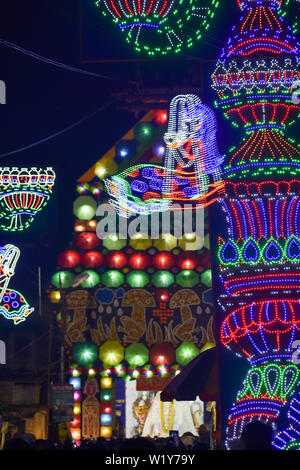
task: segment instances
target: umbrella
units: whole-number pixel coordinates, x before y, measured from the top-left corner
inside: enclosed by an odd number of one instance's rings
[[[175,399],[178,401],[193,401],[199,396],[200,400],[207,402],[208,401],[215,401],[219,400],[219,389],[218,366],[216,358],[216,348],[214,347],[201,353],[185,366],[181,372],[165,387],[161,394],[161,401],[172,401]]]

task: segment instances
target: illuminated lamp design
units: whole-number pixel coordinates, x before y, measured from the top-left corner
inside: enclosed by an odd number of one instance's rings
[[[160,252],[153,256],[152,263],[155,268],[161,270],[167,270],[175,266],[175,259],[173,255],[171,253],[167,252]]]
[[[51,196],[56,176],[52,168],[48,167],[45,169],[29,168],[4,167],[0,167],[0,220],[1,218],[0,228],[5,231],[22,231],[28,228],[32,223],[38,213],[42,211],[47,204]]]
[[[110,234],[104,238],[103,242],[102,242],[104,247],[106,248],[110,251],[116,250],[120,250],[126,246],[127,244],[127,240],[125,239],[119,238],[118,234]]]
[[[154,110],[153,113],[153,119],[156,124],[160,126],[164,126],[167,124],[168,120],[168,113],[167,109],[162,109],[160,110]]]
[[[105,366],[112,367],[117,365],[124,360],[124,348],[118,341],[114,340],[109,340],[104,343],[104,344],[100,346],[99,357]]]
[[[11,279],[14,275],[16,265],[20,256],[20,250],[13,245],[7,243],[7,245],[0,247],[0,316],[2,315],[7,320],[12,320],[15,325],[24,322],[34,309],[29,306],[25,298],[17,291],[8,288]]]
[[[96,212],[97,204],[94,198],[90,196],[80,196],[74,201],[73,208],[73,212],[76,217],[80,220],[85,221],[87,221],[93,218],[96,214]]]
[[[156,344],[151,348],[150,353],[150,361],[152,365],[156,367],[159,366],[169,366],[174,363],[175,359],[175,351],[172,345],[167,343],[162,343],[164,344]]]
[[[163,234],[160,234],[158,238],[153,240],[153,244],[155,248],[156,248],[160,251],[172,251],[173,249],[177,247],[177,240],[172,234],[168,234],[167,233]]]
[[[126,281],[131,287],[136,288],[142,288],[146,286],[149,282],[149,275],[143,271],[142,271],[137,270],[130,273],[126,276]]]
[[[158,271],[151,276],[151,281],[154,286],[158,288],[164,288],[168,287],[172,284],[173,284],[175,279],[173,274],[168,271]]]
[[[200,277],[198,273],[194,271],[188,270],[184,270],[177,274],[176,277],[176,282],[179,286],[184,287],[194,287],[199,283]]]
[[[299,80],[299,59],[300,45],[281,15],[289,2],[278,0],[238,0],[238,5],[242,11],[240,20],[233,29],[232,36],[223,50],[212,77],[212,85],[218,95],[216,105],[235,126],[244,129],[245,137],[239,146],[231,149],[223,171],[225,182],[225,195],[218,203],[220,222],[226,228],[218,238],[217,254],[219,265],[218,279],[220,287],[218,302],[222,319],[220,323],[220,343],[234,353],[248,360],[249,367],[240,391],[233,382],[232,387],[236,389],[237,397],[227,418],[226,447],[231,449],[235,440],[240,439],[244,428],[248,423],[257,420],[271,424],[275,429],[282,420],[287,408],[287,423],[292,415],[294,424],[274,434],[273,447],[281,450],[293,447],[300,437],[299,415],[297,408],[299,389],[299,367],[292,360],[294,342],[300,340],[299,275],[300,248],[299,227],[300,150],[298,146],[285,135],[289,125],[295,121],[300,111],[299,103],[293,99],[293,92]]]
[[[136,233],[130,237],[129,244],[134,250],[146,250],[152,246],[152,240],[150,236],[146,234],[140,233]]]
[[[100,160],[100,161],[96,163],[95,168],[95,173],[97,177],[101,180],[116,173],[118,169],[118,166],[116,162],[113,158],[109,158],[105,157]]]
[[[105,256],[105,262],[109,269],[121,269],[125,266],[126,266],[128,262],[127,255],[121,251],[112,251]]]
[[[153,155],[157,158],[162,159],[165,157],[166,151],[166,146],[164,141],[162,138],[158,140],[154,142],[154,143],[152,146]]]
[[[88,278],[80,284],[82,288],[92,288],[96,286],[96,285],[100,283],[100,275],[96,272],[92,270],[84,270],[86,271],[82,271],[82,274],[87,274],[88,276]]]
[[[80,233],[76,238],[76,244],[80,249],[85,250],[92,250],[99,246],[100,245],[100,241],[96,234],[91,232],[83,232],[85,233]]]
[[[129,257],[129,266],[136,270],[144,270],[148,268],[151,264],[151,260],[150,256],[144,253],[140,252],[135,253]]]
[[[96,4],[101,10],[105,17],[112,16],[114,22],[118,28],[125,36],[127,43],[131,44],[137,52],[150,56],[174,54],[182,52],[183,49],[192,47],[194,43],[200,40],[203,32],[207,31],[215,15],[219,2],[215,0],[145,0],[142,2],[139,0],[102,0],[96,0]],[[159,115],[165,111],[157,110],[157,119],[164,119],[164,117]]]
[[[168,301],[170,296],[169,291],[166,289],[158,289],[156,292],[156,299],[160,302],[164,302],[164,303]]]
[[[174,203],[194,203],[196,207],[204,207],[212,203],[222,194],[224,187],[221,177],[220,168],[224,158],[219,154],[216,139],[217,124],[213,111],[207,106],[202,103],[197,95],[179,95],[171,101],[170,106],[168,128],[164,138],[166,146],[166,152],[163,166],[144,164],[136,165],[105,181],[106,188],[111,198],[110,202],[121,215],[130,218],[134,213],[148,214],[167,210]]]
[[[127,159],[130,159],[134,157],[136,153],[137,147],[137,142],[136,142],[132,140],[122,140],[115,146],[116,153],[115,162],[120,163]]]
[[[104,256],[98,251],[88,251],[81,255],[81,259],[80,260],[82,265],[86,268],[96,268],[103,264],[104,258]]]
[[[199,258],[196,254],[192,253],[182,253],[181,255],[177,257],[176,262],[176,263],[181,269],[186,270],[192,270],[196,268],[199,264]]]
[[[72,272],[68,271],[58,271],[52,276],[51,281],[52,285],[53,285],[58,288],[70,288],[73,283],[75,279],[75,275]]]
[[[132,366],[138,366],[140,367],[145,365],[149,360],[149,352],[147,347],[142,343],[133,343],[126,348],[125,353],[125,359],[131,367]]]
[[[198,356],[200,352],[197,346],[193,343],[182,343],[181,345],[177,347],[176,352],[176,360],[181,366],[185,366],[193,359]]]
[[[98,356],[98,350],[97,346],[93,343],[88,341],[84,342],[80,342],[75,344],[72,349],[72,356],[74,359],[79,365],[86,366],[95,362]],[[75,378],[73,378],[69,380],[75,380]]]
[[[65,250],[59,255],[58,260],[58,265],[64,268],[73,268],[80,264],[80,255],[77,251],[73,250]]]
[[[51,291],[50,295],[50,299],[51,303],[59,303],[61,300],[61,295],[60,291]]]
[[[110,270],[101,275],[101,282],[107,287],[117,287],[121,286],[124,282],[125,281],[125,277],[123,273],[122,273],[117,270]]]

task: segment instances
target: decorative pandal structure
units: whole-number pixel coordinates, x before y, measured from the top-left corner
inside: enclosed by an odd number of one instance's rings
[[[227,418],[226,445],[230,450],[233,440],[240,438],[246,424],[256,419],[276,425],[283,406],[288,405],[287,419],[290,425],[274,434],[273,447],[279,449],[299,448],[300,437],[299,390],[299,367],[292,362],[294,342],[300,339],[299,265],[300,261],[299,211],[300,207],[299,189],[300,149],[285,134],[288,127],[299,116],[300,106],[292,101],[293,85],[300,78],[299,45],[290,28],[277,13],[287,2],[280,0],[237,0],[242,13],[241,17],[221,55],[212,78],[212,85],[219,95],[216,105],[233,124],[244,129],[246,136],[240,146],[231,151],[224,169],[226,193],[218,205],[222,210],[226,233],[219,231],[218,250],[219,277],[218,302],[223,321],[220,325],[220,341],[223,346],[249,361],[248,373]]]

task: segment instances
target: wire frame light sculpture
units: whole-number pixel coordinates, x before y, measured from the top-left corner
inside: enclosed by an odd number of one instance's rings
[[[6,231],[22,231],[28,228],[32,223],[37,214],[46,206],[50,198],[55,182],[55,174],[51,166],[45,169],[29,168],[5,167],[0,167],[0,229]]]
[[[216,10],[220,4],[219,0],[97,0],[96,4],[102,11],[105,16],[111,15],[118,28],[126,36],[126,41],[134,47],[137,52],[152,56],[159,54],[166,55],[172,53],[179,53],[185,48],[191,48],[196,41],[201,39],[202,35],[209,27],[215,15]]]

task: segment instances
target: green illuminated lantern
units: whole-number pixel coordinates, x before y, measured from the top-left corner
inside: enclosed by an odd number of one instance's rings
[[[135,343],[130,345],[126,348],[125,355],[125,359],[131,367],[132,366],[143,366],[148,360],[149,362],[149,353],[148,349],[144,344],[140,343]]]
[[[86,270],[81,273],[83,274],[87,274],[88,276],[88,278],[84,281],[81,283],[81,287],[84,288],[92,288],[99,284],[100,280],[100,275],[96,272],[92,270]]]
[[[111,234],[104,238],[103,242],[103,246],[107,249],[111,251],[112,250],[120,250],[126,246],[128,240],[119,238],[118,234],[114,233],[115,234]]]
[[[201,274],[201,281],[205,286],[210,287],[212,286],[212,273],[210,269],[205,271]]]
[[[97,204],[95,200],[95,199],[90,196],[80,196],[74,201],[73,208],[73,212],[76,217],[80,220],[89,220],[93,218],[96,214]]]
[[[99,357],[100,359],[103,363],[105,367],[112,367],[117,365],[123,361],[124,357],[124,348],[118,341],[114,340],[107,340],[101,347],[100,345]]]
[[[176,283],[182,287],[193,287],[199,283],[199,275],[197,272],[189,270],[183,270],[183,271],[176,275]]]
[[[152,140],[154,136],[154,128],[152,124],[148,122],[141,122],[135,126],[134,131],[134,138],[139,142],[147,142]]]
[[[141,271],[137,270],[130,273],[126,276],[126,280],[129,285],[134,288],[142,288],[146,286],[149,282],[149,278],[148,274],[143,271]]]
[[[158,288],[169,287],[173,282],[174,284],[174,275],[168,271],[157,271],[156,273],[151,276],[151,281],[154,286]]]
[[[87,342],[80,342],[75,344],[72,349],[72,354],[73,358],[78,364],[82,366],[86,366],[94,363],[96,360],[98,356],[98,348],[94,343],[86,341]]]
[[[197,346],[193,343],[182,343],[176,350],[176,360],[180,365],[184,366],[188,364],[191,360],[198,356],[200,352]]]
[[[116,270],[110,270],[105,273],[101,275],[101,282],[107,287],[118,287],[124,283],[125,282],[125,278],[124,274]]]
[[[58,271],[52,276],[51,281],[51,282],[55,287],[60,288],[70,288],[73,283],[75,279],[75,275],[72,272],[68,271]]]

